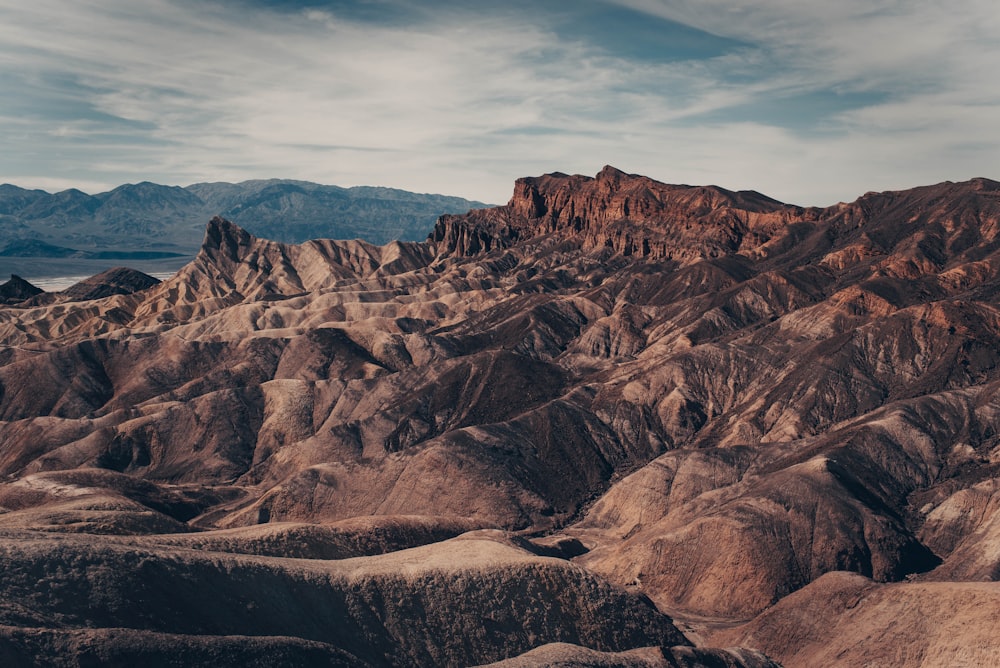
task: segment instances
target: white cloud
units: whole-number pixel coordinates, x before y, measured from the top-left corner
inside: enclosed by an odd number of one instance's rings
[[[1,113],[0,180],[35,174],[59,183],[116,183],[147,179],[173,183],[279,176],[347,185],[374,184],[505,201],[514,177],[554,170],[594,173],[606,162],[663,180],[757,189],[790,202],[826,204],[869,190],[992,174],[1000,135],[995,126],[1000,90],[988,84],[1000,64],[997,12],[989,3],[965,0],[946,6],[934,2],[802,3],[781,0],[747,3],[718,0],[621,0],[623,4],[746,42],[749,47],[710,60],[667,63],[623,61],[591,49],[583,41],[563,42],[536,16],[440,15],[434,21],[404,27],[351,22],[329,11],[279,12],[157,0],[147,2],[36,0],[0,6],[0,80],[26,107],[57,95],[64,102],[36,115]],[[868,108],[843,111],[826,119],[822,132],[794,131],[763,119],[744,120],[736,110],[763,99],[828,90],[877,93],[883,98]]]
[[[27,174],[17,176],[13,179],[0,179],[3,182],[13,182],[13,184],[26,189],[38,189],[53,193],[71,189],[77,189],[92,194],[109,191],[121,184],[96,181],[89,181],[76,178],[67,179]]]

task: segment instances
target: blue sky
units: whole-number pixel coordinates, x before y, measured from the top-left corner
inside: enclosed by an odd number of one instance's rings
[[[509,196],[514,178],[554,171],[595,174],[605,163],[673,183],[715,184],[734,189],[756,189],[784,201],[818,206],[852,199],[865,192],[983,176],[1000,179],[1000,15],[993,0],[796,2],[792,0],[512,0],[508,2],[360,0],[289,2],[278,0],[0,0],[0,181],[53,191],[75,186],[90,193],[141,180],[183,185],[199,181],[281,177],[344,185],[382,185],[503,203]]]

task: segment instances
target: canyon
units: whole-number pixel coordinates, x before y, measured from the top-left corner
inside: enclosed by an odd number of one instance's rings
[[[1000,661],[993,630],[1000,611],[1000,229],[1000,183],[985,178],[877,193],[826,208],[790,206],[756,192],[663,183],[607,166],[594,177],[556,173],[517,180],[509,204],[441,216],[425,242],[312,239],[295,245],[259,238],[222,216],[209,221],[197,257],[164,282],[120,268],[58,293],[36,293],[16,279],[0,291],[0,531],[5,573],[0,580],[0,661],[56,665],[211,663],[217,665],[556,665],[667,666],[988,665]]]

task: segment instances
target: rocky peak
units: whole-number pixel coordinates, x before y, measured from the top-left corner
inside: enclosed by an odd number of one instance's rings
[[[235,224],[220,216],[214,216],[207,225],[204,241],[201,248],[201,253],[206,254],[213,259],[220,259],[224,258],[236,261],[240,260],[253,245],[255,238],[248,232]]]
[[[800,208],[787,205],[752,191],[734,192],[712,186],[700,187],[664,184],[643,176],[630,174],[606,165],[595,177],[555,173],[517,179],[512,197],[506,206],[485,210],[475,210],[463,216],[445,216],[440,219],[430,239],[444,245],[441,252],[468,255],[507,246],[517,240],[544,234],[554,234],[579,240],[584,248],[609,247],[624,255],[686,261],[741,251],[748,233],[752,244],[761,244],[768,234],[803,212]]]
[[[1000,182],[990,179],[982,177],[977,177],[970,180],[969,184],[973,190],[985,192],[996,192],[1000,191]]]
[[[618,183],[623,178],[635,177],[637,175],[630,175],[610,165],[605,165],[597,175],[596,180],[600,182]]]
[[[72,301],[83,301],[102,298],[114,295],[123,295],[132,294],[149,288],[161,282],[157,279],[137,270],[126,267],[116,267],[81,281],[63,291],[61,295]]]
[[[36,287],[26,280],[17,275],[12,274],[10,280],[0,285],[0,303],[7,304],[15,304],[28,299],[43,292],[40,288]]]

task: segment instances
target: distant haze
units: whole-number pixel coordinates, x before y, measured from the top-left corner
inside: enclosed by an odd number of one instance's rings
[[[235,184],[219,182],[194,184],[185,188],[148,183],[128,184],[94,196],[72,189],[53,194],[39,190],[30,190],[7,184],[0,186],[0,276],[14,272],[27,278],[90,275],[114,266],[127,265],[151,273],[171,273],[191,259],[200,245],[208,219],[221,214],[259,236],[292,244],[315,238],[361,239],[381,245],[391,240],[419,241],[426,238],[440,214],[461,213],[487,205],[451,196],[420,194],[380,187],[343,188],[300,181],[260,180]]]
[[[850,0],[835,3],[782,0],[512,0],[501,3],[382,0],[173,0],[78,2],[70,0],[37,0],[0,5],[0,181],[53,190],[75,187],[92,194],[132,180],[176,184],[282,176],[343,185],[380,184],[418,192],[444,192],[495,203],[506,199],[512,178],[552,171],[593,174],[605,163],[672,182],[758,189],[784,201],[804,205],[830,205],[863,193],[980,176],[996,178],[1000,151],[1000,88],[994,84],[1000,64],[1000,13],[991,1],[917,2]]]

